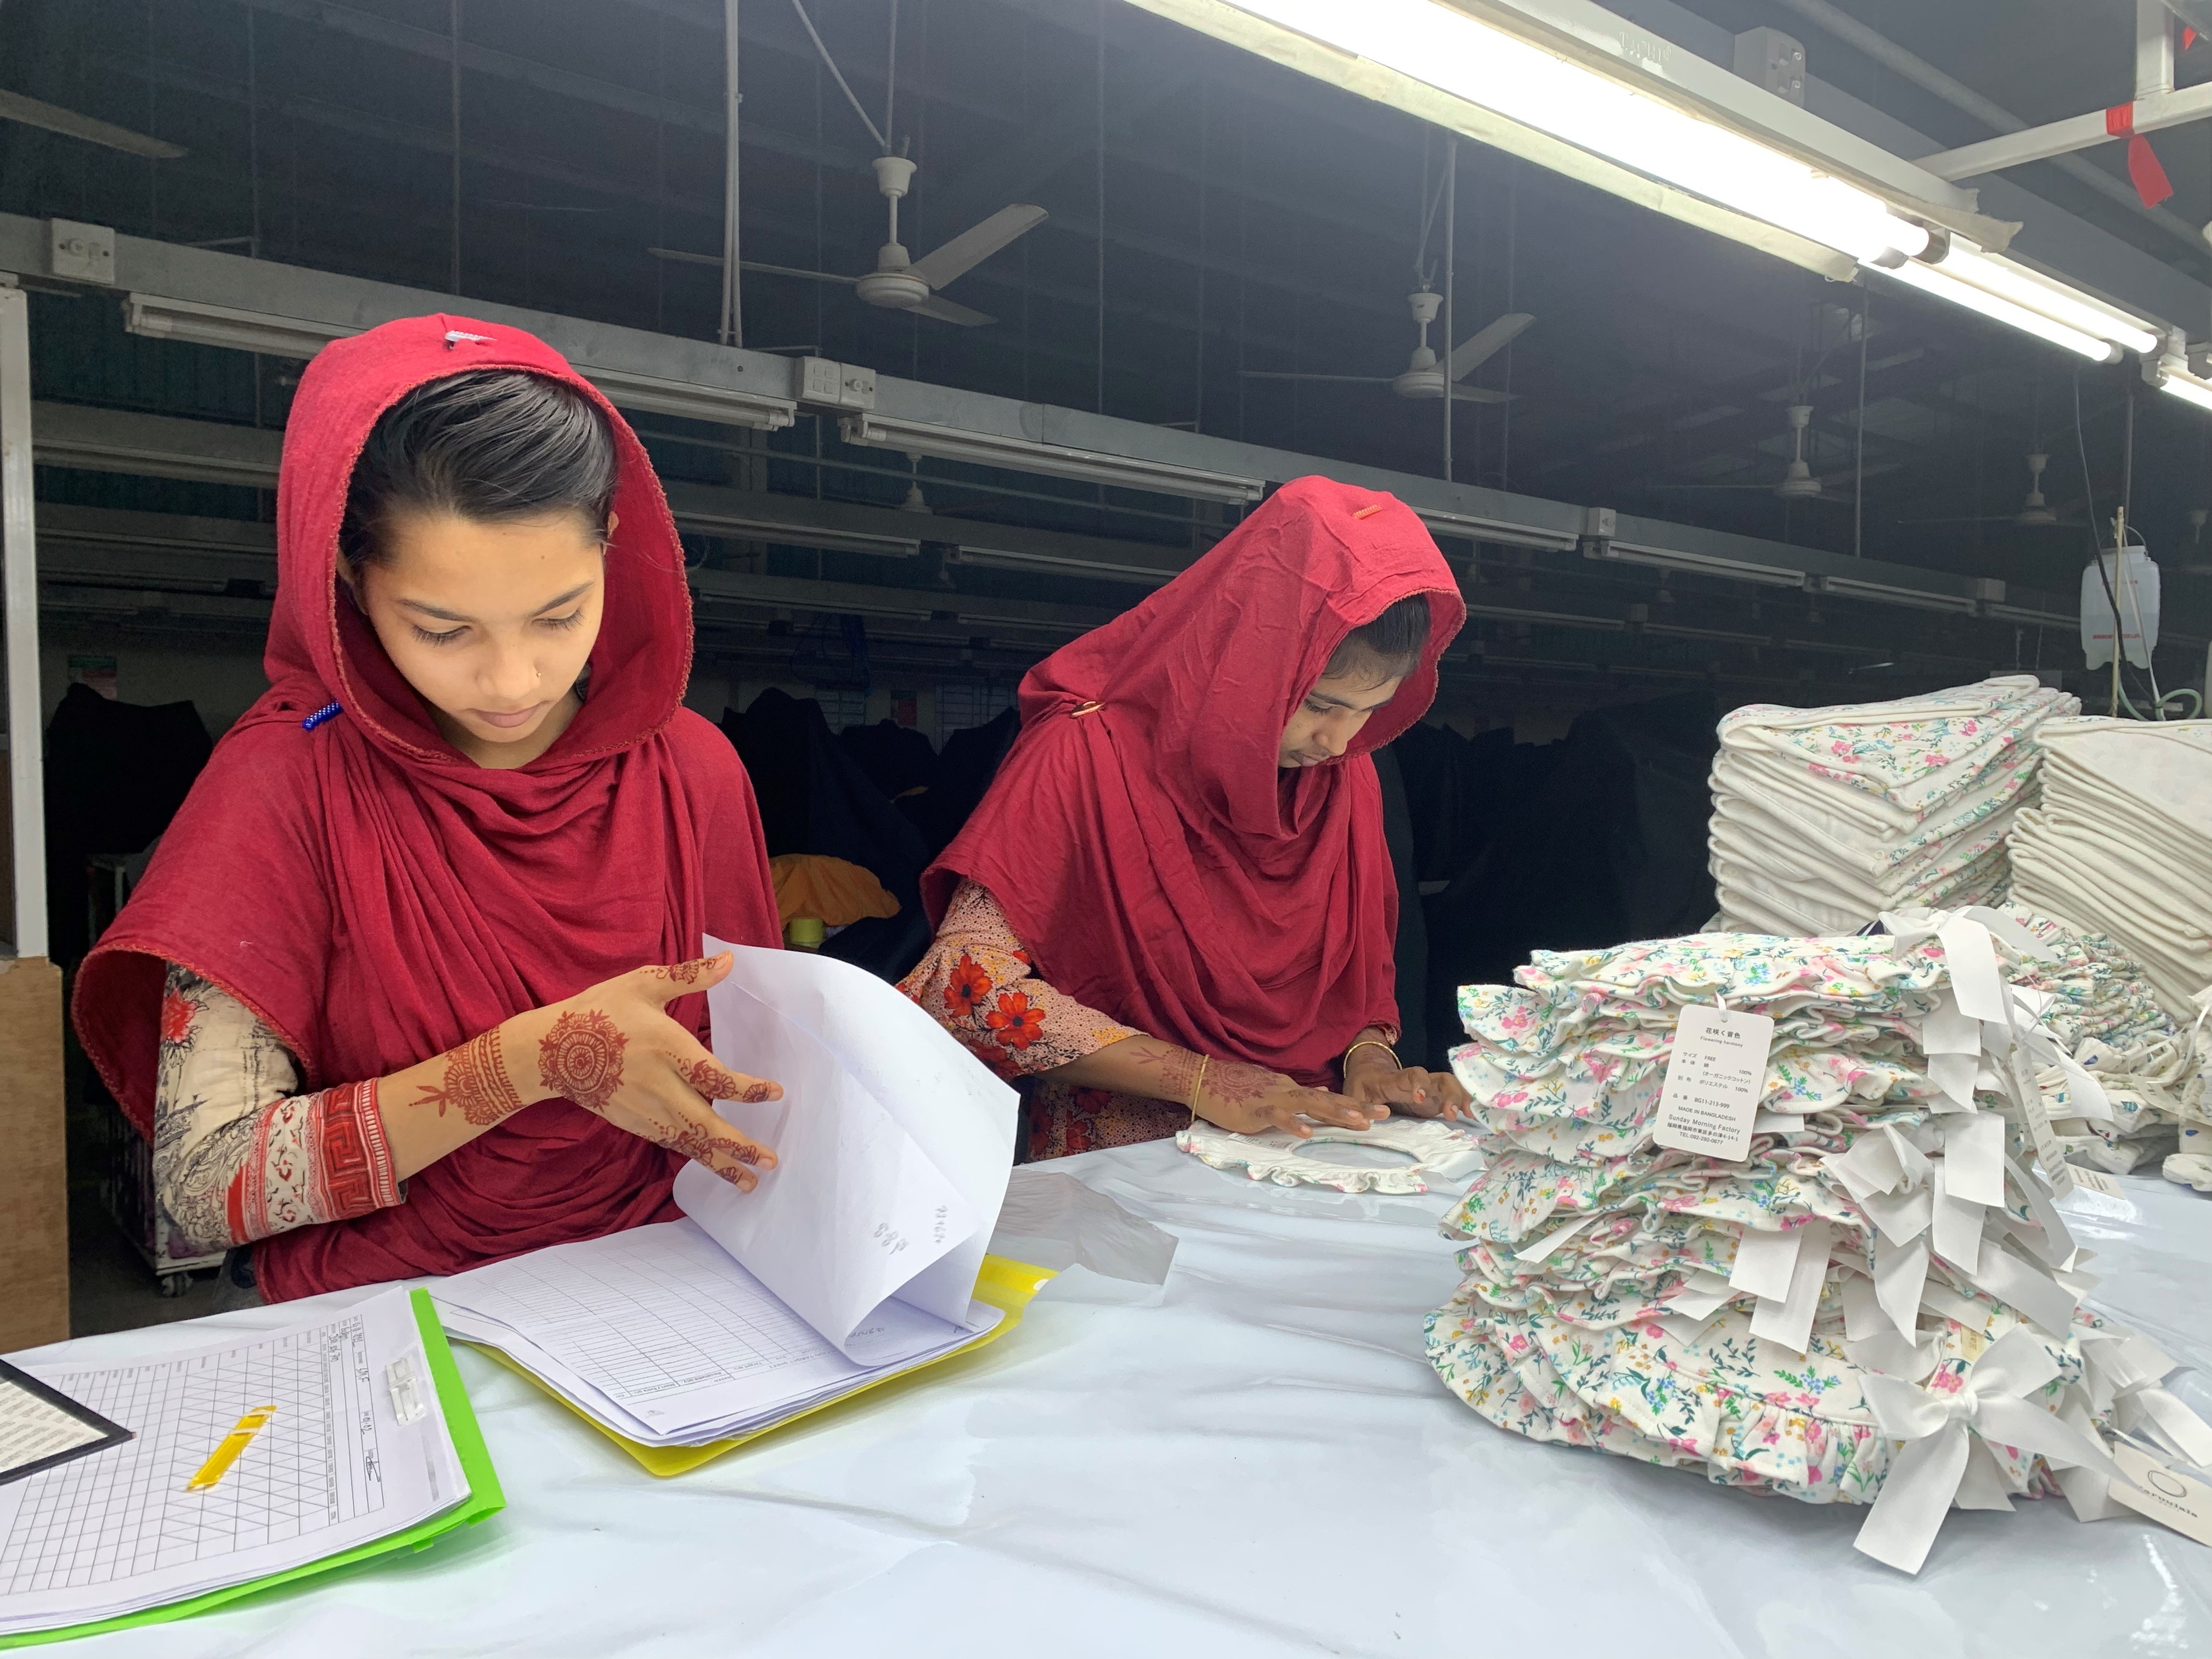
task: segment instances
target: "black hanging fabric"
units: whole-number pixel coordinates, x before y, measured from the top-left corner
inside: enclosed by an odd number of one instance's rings
[[[81,684],[70,684],[46,732],[44,755],[50,945],[52,960],[71,966],[90,948],[89,887],[85,861],[89,854],[137,854],[165,831],[210,755],[212,742],[193,702],[143,706],[114,701]]]
[[[985,725],[956,731],[945,738],[936,779],[927,793],[902,802],[925,840],[933,858],[950,842],[977,807],[1018,732],[1018,711],[1010,708]]]
[[[1395,954],[1401,1027],[1397,1052],[1406,1065],[1424,1065],[1430,1052],[1425,990],[1428,970],[1428,943],[1419,887],[1413,820],[1408,806],[1408,794],[1395,744],[1376,750],[1373,757],[1381,788],[1385,838],[1397,879],[1399,909]]]
[[[1492,832],[1481,850],[1425,902],[1430,956],[1426,1019],[1439,1053],[1457,1041],[1456,990],[1462,984],[1507,982],[1535,949],[1604,948],[1633,940],[1693,933],[1705,926],[1717,906],[1705,847],[1717,709],[1711,694],[1700,691],[1589,712],[1577,719],[1565,740],[1543,751],[1520,745],[1497,782]]]
[[[721,725],[745,765],[759,803],[769,854],[811,854],[840,858],[868,869],[901,905],[897,916],[866,919],[842,930],[824,945],[822,954],[835,956],[895,981],[918,962],[931,935],[920,901],[919,876],[930,854],[921,834],[831,734],[819,703],[771,688],[763,691],[743,714],[726,709]]]
[[[885,719],[872,725],[848,726],[836,736],[839,744],[888,799],[896,799],[934,787],[940,768],[939,757],[926,734]]]

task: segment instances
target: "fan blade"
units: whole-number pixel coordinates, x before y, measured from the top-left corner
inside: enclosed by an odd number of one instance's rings
[[[995,323],[996,318],[933,295],[919,306],[903,308],[914,313],[965,326],[976,326]]]
[[[1461,380],[1514,339],[1535,320],[1532,313],[1510,313],[1500,317],[1455,349],[1449,361],[1449,376],[1454,382]]]
[[[1517,395],[1488,388],[1455,384],[1450,390],[1454,400],[1485,404],[1504,404],[1517,400]]]
[[[927,283],[933,290],[941,289],[1047,218],[1046,210],[1032,205],[1019,204],[1006,206],[930,252],[908,268],[910,274]]]
[[[1395,377],[1254,371],[1239,371],[1241,377],[1280,380],[1304,380],[1364,384],[1392,384]]]
[[[10,119],[128,153],[157,160],[179,159],[188,153],[185,148],[11,91],[0,91],[0,118]]]

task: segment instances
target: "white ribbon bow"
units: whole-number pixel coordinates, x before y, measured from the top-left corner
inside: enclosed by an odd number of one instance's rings
[[[1967,1474],[1972,1433],[1992,1443],[2040,1454],[2120,1479],[2118,1468],[2097,1439],[2027,1398],[2057,1377],[2057,1368],[2045,1348],[2025,1328],[2016,1327],[1988,1347],[1960,1379],[1956,1392],[1940,1393],[1871,1371],[1862,1377],[1863,1392],[1884,1434],[1909,1443],[1893,1459],[1875,1504],[1854,1542],[1857,1550],[1908,1573],[1917,1573]]]

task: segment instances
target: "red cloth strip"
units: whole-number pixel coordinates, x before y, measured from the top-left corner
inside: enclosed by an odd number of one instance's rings
[[[2134,132],[2134,113],[2132,102],[2110,106],[2106,112],[2106,130],[2110,136],[2128,137],[2127,169],[2130,179],[2145,207],[2156,207],[2174,194],[2170,180],[2146,137]]]

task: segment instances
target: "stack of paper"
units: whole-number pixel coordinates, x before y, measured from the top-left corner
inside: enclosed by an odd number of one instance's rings
[[[0,1638],[66,1627],[108,1625],[188,1612],[257,1587],[414,1542],[501,1507],[501,1494],[434,1319],[404,1290],[393,1290],[307,1322],[203,1349],[98,1365],[41,1364],[35,1353],[17,1358],[23,1370],[132,1431],[135,1437],[0,1487]]]
[[[702,1444],[754,1431],[973,1342],[997,1326],[1000,1310],[972,1297],[1011,1170],[1017,1098],[913,1003],[875,976],[831,958],[737,947],[733,972],[708,994],[716,1055],[731,1069],[782,1084],[779,1103],[716,1103],[726,1119],[777,1154],[752,1193],[741,1193],[695,1163],[678,1175],[674,1195],[690,1218],[545,1250],[457,1275],[435,1288],[441,1321],[453,1335],[498,1348],[605,1429],[645,1445]]]
[[[1724,717],[1711,781],[1714,806],[1708,842],[1723,915],[1729,927],[1786,936],[1855,933],[1887,909],[1921,905],[1989,903],[2002,897],[2009,877],[2004,840],[2017,809],[2034,802],[2038,730],[2050,717],[2078,712],[2079,701],[2018,675],[1895,702],[1803,710],[1752,704]]]

